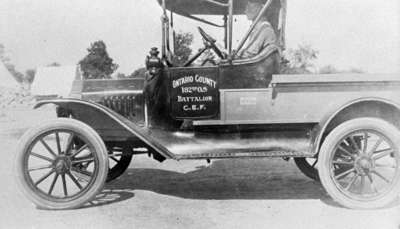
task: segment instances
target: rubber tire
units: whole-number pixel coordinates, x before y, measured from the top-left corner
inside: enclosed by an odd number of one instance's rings
[[[109,169],[108,175],[107,176],[106,183],[110,182],[115,179],[122,175],[127,169],[129,166],[133,156],[132,154],[126,154],[129,149],[129,148],[124,147],[122,151],[123,151],[123,155],[121,157],[120,162],[113,167],[114,168]]]
[[[333,180],[330,176],[329,169],[330,168],[329,161],[330,155],[339,140],[340,141],[344,135],[345,136],[350,133],[357,130],[367,129],[374,130],[382,134],[395,144],[400,142],[400,131],[393,125],[381,119],[375,118],[357,118],[344,122],[334,129],[326,138],[321,147],[318,160],[319,166],[318,170],[320,179],[323,186],[327,192],[333,199],[335,201],[348,208],[361,209],[370,209],[383,208],[396,200],[400,192],[400,168],[397,168],[397,173],[394,178],[393,185],[385,195],[370,201],[362,201],[353,199],[340,192],[337,188]],[[397,159],[398,161],[400,158],[398,145],[394,145]]]
[[[314,168],[305,160],[308,158],[300,157],[298,158],[294,158],[294,161],[296,165],[303,174],[312,179],[316,181],[320,181],[319,178],[318,170],[314,167]]]
[[[45,209],[70,209],[77,208],[90,201],[102,190],[106,180],[108,171],[108,156],[106,148],[103,141],[96,131],[86,124],[77,120],[66,118],[59,118],[44,123],[32,128],[25,133],[20,139],[17,147],[16,156],[15,174],[17,179],[17,183],[24,194],[35,204],[39,207]],[[98,169],[98,173],[91,187],[81,195],[71,201],[65,202],[55,202],[44,198],[36,193],[36,190],[32,190],[25,178],[24,157],[26,152],[33,140],[43,133],[57,129],[64,129],[71,130],[80,134],[86,138],[93,146],[98,155],[99,162]]]

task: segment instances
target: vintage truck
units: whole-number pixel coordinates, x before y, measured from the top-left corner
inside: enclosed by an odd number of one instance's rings
[[[18,181],[22,191],[38,206],[50,209],[63,209],[79,207],[93,199],[107,181],[115,179],[125,171],[134,155],[147,154],[161,162],[166,159],[183,160],[201,159],[206,160],[229,158],[260,158],[269,157],[294,158],[298,166],[307,176],[320,181],[329,195],[341,205],[351,208],[380,208],[394,202],[400,193],[400,76],[380,74],[280,75],[281,53],[285,46],[285,32],[286,0],[266,0],[256,19],[234,51],[232,47],[233,15],[244,14],[246,1],[232,0],[157,0],[163,9],[162,22],[162,45],[160,58],[158,48],[152,48],[146,59],[147,74],[144,78],[95,80],[75,79],[70,97],[37,102],[35,108],[48,104],[55,104],[58,118],[41,124],[25,133],[18,144],[16,166]],[[219,49],[214,39],[199,27],[199,31],[204,40],[204,48],[181,67],[172,62],[173,50],[170,37],[173,14],[177,14],[224,29],[225,54]],[[237,59],[236,54],[243,46],[257,23],[263,15],[267,17],[277,36],[278,44],[266,46],[257,56],[247,59]],[[214,51],[222,59],[217,65],[197,66],[192,63],[208,48]],[[197,15],[220,15],[224,21],[221,25],[202,19]]]

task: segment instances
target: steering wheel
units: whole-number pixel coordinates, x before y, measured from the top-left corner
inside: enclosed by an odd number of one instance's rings
[[[211,48],[217,55],[219,57],[222,59],[224,58],[224,56],[221,51],[216,45],[216,40],[209,35],[200,27],[198,27],[199,32],[204,39]]]

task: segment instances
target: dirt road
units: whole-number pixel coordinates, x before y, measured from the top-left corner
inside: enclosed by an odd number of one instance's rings
[[[0,145],[2,160],[0,167],[0,228],[175,228],[331,228],[342,228],[400,229],[400,205],[378,210],[351,210],[343,208],[334,203],[319,184],[307,178],[299,172],[292,161],[286,162],[280,159],[234,160],[218,160],[208,164],[204,161],[188,161],[184,162],[168,161],[159,163],[144,156],[135,157],[126,173],[119,179],[107,185],[94,204],[80,209],[64,211],[50,211],[38,209],[23,196],[15,185],[13,174],[14,150],[18,138],[25,128],[49,117],[48,112],[44,110],[36,112],[29,111],[14,111],[0,118]]]

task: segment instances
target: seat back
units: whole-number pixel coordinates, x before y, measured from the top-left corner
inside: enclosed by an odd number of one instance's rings
[[[252,88],[267,88],[272,79],[272,75],[279,73],[280,67],[280,60],[281,58],[279,48],[275,45],[267,45],[260,53],[253,57],[246,59],[241,59],[232,61],[232,63],[225,63],[220,65],[220,75],[219,79],[220,83],[220,89]]]

